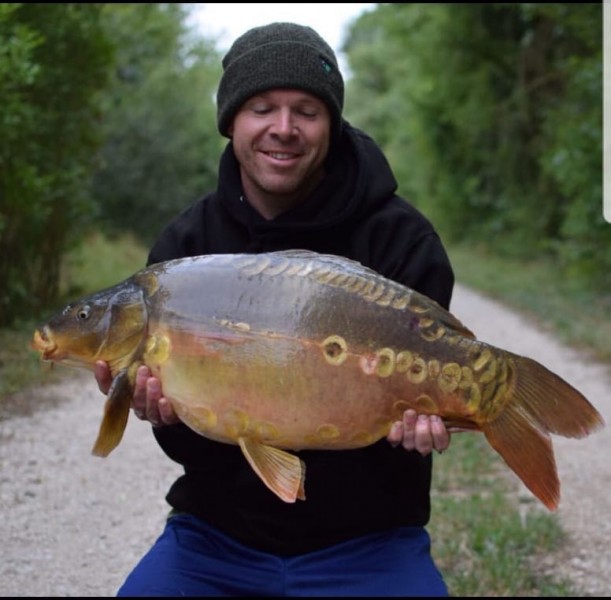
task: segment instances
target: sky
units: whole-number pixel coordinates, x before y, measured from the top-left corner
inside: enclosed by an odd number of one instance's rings
[[[289,21],[310,26],[316,30],[333,48],[338,58],[340,69],[345,75],[347,71],[345,59],[339,49],[343,40],[344,27],[355,17],[375,6],[375,3],[283,3],[279,4],[265,3],[192,3],[192,22],[199,31],[207,36],[218,36],[218,47],[222,52],[226,51],[237,37],[252,27],[276,21]]]

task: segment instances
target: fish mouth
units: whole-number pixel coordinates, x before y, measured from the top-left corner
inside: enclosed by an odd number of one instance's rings
[[[57,349],[57,344],[52,338],[49,328],[45,326],[44,328],[35,331],[31,344],[32,348],[40,352],[42,360],[48,360],[52,358]]]

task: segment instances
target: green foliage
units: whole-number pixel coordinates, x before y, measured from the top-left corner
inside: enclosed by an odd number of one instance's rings
[[[214,186],[217,161],[224,142],[216,130],[213,92],[219,78],[220,60],[211,43],[194,37],[185,24],[187,11],[182,4],[62,4],[14,3],[0,5],[0,237],[0,326],[28,316],[57,301],[60,290],[60,267],[64,254],[93,228],[103,226],[108,232],[133,230],[149,243],[163,224],[191,201]]]
[[[200,195],[216,187],[216,170],[222,139],[216,129],[214,93],[220,74],[220,58],[210,43],[192,41],[184,24],[185,13],[180,4],[107,4],[103,13],[106,30],[116,49],[116,65],[112,84],[104,94],[104,117],[101,124],[106,142],[98,155],[98,168],[93,179],[92,192],[99,209],[100,222],[107,230],[134,231],[146,242],[151,242],[165,223]]]
[[[458,280],[464,284],[482,291],[490,297],[501,300],[549,329],[553,329],[561,340],[578,349],[588,351],[597,359],[611,365],[611,348],[609,344],[611,337],[611,295],[600,293],[597,289],[581,285],[579,279],[559,276],[556,262],[548,257],[534,257],[529,260],[498,256],[490,249],[490,245],[481,244],[476,247],[471,242],[457,245],[452,244],[448,250]]]
[[[449,241],[490,241],[493,252],[523,258],[545,254],[557,260],[562,273],[584,285],[605,291],[611,289],[611,228],[602,218],[602,4],[523,4],[501,3],[467,4],[410,4],[384,4],[360,18],[351,29],[346,48],[353,77],[348,86],[347,112],[352,122],[368,130],[383,146],[401,184],[401,191],[430,217]]]
[[[91,293],[116,284],[130,276],[145,266],[147,257],[147,248],[140,243],[138,239],[130,233],[109,236],[105,236],[98,233],[90,233],[77,248],[66,254],[62,262],[60,289],[60,302],[72,300],[85,294]]]
[[[543,124],[542,135],[545,141],[541,156],[542,173],[554,183],[563,199],[570,200],[563,203],[563,215],[557,239],[551,240],[552,246],[571,278],[596,282],[599,290],[611,290],[611,254],[608,250],[611,242],[611,227],[604,221],[601,208],[603,191],[602,170],[603,125],[602,118],[602,86],[603,82],[601,36],[600,25],[594,22],[598,11],[590,7],[595,17],[588,20],[586,10],[574,13],[566,25],[579,34],[578,41],[583,50],[580,54],[571,54],[563,57],[559,67],[567,75],[563,101],[552,104]]]
[[[95,117],[97,113],[95,94],[103,85],[109,60],[109,50],[98,24],[99,4],[0,4],[0,193],[0,280],[3,284],[0,293],[0,324],[7,324],[17,317],[27,315],[56,296],[58,289],[60,261],[63,253],[77,239],[91,211],[84,192],[96,142]]]

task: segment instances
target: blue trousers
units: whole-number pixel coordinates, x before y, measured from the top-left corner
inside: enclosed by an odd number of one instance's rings
[[[118,596],[331,596],[448,596],[447,588],[430,555],[430,537],[423,527],[407,527],[361,537],[303,555],[283,557],[259,551],[241,544],[197,518],[182,514],[169,518],[162,534],[129,575],[118,592]]]

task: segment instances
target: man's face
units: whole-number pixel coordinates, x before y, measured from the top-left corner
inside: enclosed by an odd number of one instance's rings
[[[329,111],[324,103],[316,97],[303,91],[276,89],[253,96],[245,102],[236,115],[229,132],[233,141],[234,151],[241,166],[241,177],[246,196],[258,209],[262,203],[276,210],[276,215],[303,200],[318,184],[324,175],[323,164],[329,150],[331,121]]]

